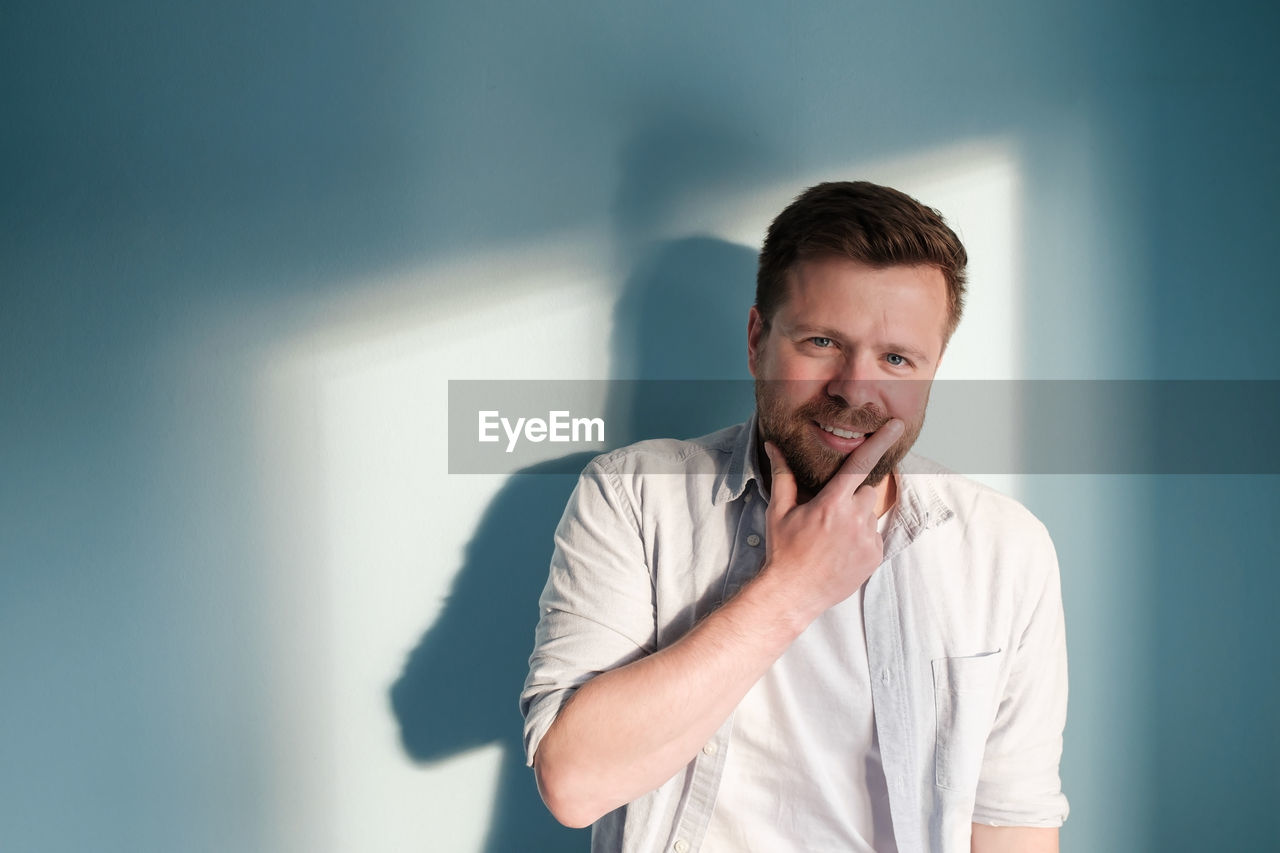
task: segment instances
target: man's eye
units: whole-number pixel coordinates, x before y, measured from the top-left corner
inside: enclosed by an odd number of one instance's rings
[[[813,337],[809,339],[811,343],[820,348],[828,348],[834,345],[834,341],[830,338],[818,336],[819,337]]]
[[[886,356],[886,358],[892,366],[904,366],[910,364],[905,357],[895,353],[891,353]]]

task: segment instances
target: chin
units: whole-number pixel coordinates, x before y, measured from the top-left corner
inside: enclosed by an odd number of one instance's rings
[[[847,456],[831,458],[830,453],[824,448],[820,449],[820,455],[824,458],[820,474],[817,470],[819,466],[811,463],[815,455],[810,448],[806,448],[806,455],[799,456],[785,454],[788,464],[796,478],[797,486],[808,493],[816,495],[834,478],[846,460]],[[895,468],[905,455],[905,451],[899,451],[898,447],[893,447],[863,480],[863,484],[874,488],[880,485]]]

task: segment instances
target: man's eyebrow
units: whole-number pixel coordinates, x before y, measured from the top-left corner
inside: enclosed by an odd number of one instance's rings
[[[793,334],[799,334],[832,338],[832,339],[843,340],[843,335],[837,330],[833,328],[818,325],[806,324],[798,324],[790,330]]]

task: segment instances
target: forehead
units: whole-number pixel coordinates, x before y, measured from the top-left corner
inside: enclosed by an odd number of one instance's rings
[[[941,270],[927,265],[906,265],[875,267],[845,258],[824,258],[801,261],[788,273],[786,295],[775,316],[775,323],[785,328],[819,325],[852,337],[906,338],[936,354],[941,352],[947,317],[946,283]]]

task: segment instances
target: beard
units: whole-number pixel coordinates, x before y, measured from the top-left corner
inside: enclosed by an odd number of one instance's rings
[[[889,421],[891,416],[872,403],[858,409],[850,407],[838,398],[824,395],[789,410],[782,391],[784,381],[769,381],[756,379],[755,392],[759,428],[762,440],[773,442],[782,453],[802,493],[816,495],[833,477],[850,454],[833,450],[812,433],[816,422],[869,435]],[[903,434],[878,460],[863,482],[874,487],[895,470],[917,440],[924,423],[924,407],[915,419],[902,418],[905,428]]]

